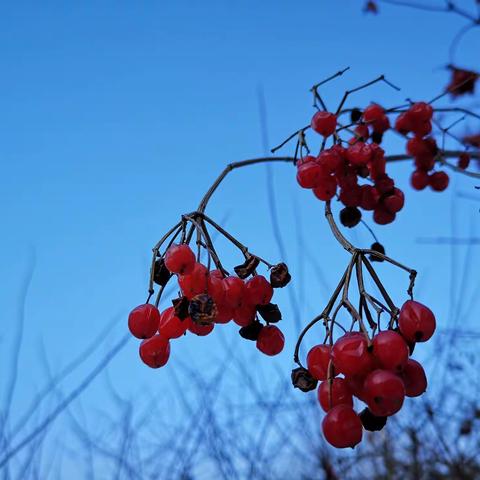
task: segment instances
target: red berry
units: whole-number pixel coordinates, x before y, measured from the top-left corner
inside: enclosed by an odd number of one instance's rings
[[[160,320],[160,312],[154,305],[148,304],[144,304],[138,306],[130,312],[128,319],[128,326],[131,333],[137,338],[144,339],[152,337],[156,332],[158,328]]]
[[[409,359],[406,364],[401,374],[401,377],[403,381],[405,386],[406,394],[409,397],[415,397],[419,396],[425,392],[427,388],[427,379],[423,368],[420,363],[412,359]]]
[[[353,165],[360,166],[368,164],[372,157],[372,150],[370,145],[359,141],[347,149],[346,156],[349,162]]]
[[[277,327],[272,325],[268,325],[261,329],[256,342],[256,347],[263,353],[267,355],[272,356],[279,354],[283,350],[285,341],[284,336],[280,329]]]
[[[381,194],[385,194],[392,193],[395,184],[394,183],[393,179],[388,176],[389,175],[385,175],[380,177],[375,180],[375,186],[377,189]]]
[[[468,153],[464,152],[462,153],[461,153],[459,157],[457,167],[463,170],[464,170],[468,168],[470,161],[470,156]]]
[[[398,412],[402,407],[405,395],[405,388],[403,382],[398,376],[391,372],[386,370],[375,370],[368,375],[365,381],[364,387],[364,391],[367,404],[372,413],[377,416],[390,416]]]
[[[352,394],[345,379],[341,378],[334,378],[331,383],[327,380],[320,383],[317,392],[317,397],[320,404],[324,411],[327,412],[332,408],[338,405],[347,405],[353,408],[353,403]]]
[[[321,344],[322,345],[317,345],[310,349],[307,355],[307,368],[311,375],[318,380],[322,381],[327,379],[328,375],[328,369],[329,363],[331,359],[331,347],[327,345]]]
[[[251,324],[255,320],[256,310],[255,305],[251,304],[242,304],[242,305],[233,310],[233,321],[238,325],[243,327]]]
[[[432,106],[424,102],[417,102],[410,107],[408,112],[411,119],[416,122],[422,122],[426,121],[431,120],[433,114],[433,110]]]
[[[322,166],[322,169],[328,174],[334,173],[343,165],[344,161],[338,151],[333,148],[329,149],[321,152],[317,159],[317,163]]]
[[[321,165],[315,162],[307,162],[309,163],[304,163],[298,166],[297,171],[297,181],[299,185],[303,188],[313,188],[317,186],[320,180],[320,177],[325,174],[325,172]]]
[[[435,172],[429,176],[429,183],[431,187],[434,191],[441,191],[445,190],[448,186],[449,182],[449,178],[448,174],[442,171],[437,171],[439,172]]]
[[[426,153],[416,156],[414,161],[415,165],[418,170],[427,171],[425,172],[432,170],[435,164],[435,158],[433,154],[429,153]]]
[[[388,211],[381,205],[380,205],[375,208],[373,216],[373,220],[378,224],[381,225],[385,225],[391,223],[395,220],[396,216],[396,214]]]
[[[231,277],[226,277],[223,281],[225,289],[225,304],[230,307],[234,309],[242,305],[244,299],[245,287],[243,280],[238,277],[230,276]]]
[[[368,341],[364,334],[358,333],[348,333],[338,339],[333,346],[332,353],[332,357],[337,371],[346,375],[365,375],[375,367],[374,358],[368,350]]]
[[[306,156],[299,159],[298,159],[296,164],[298,168],[299,166],[309,162],[315,162],[317,158],[311,155],[306,155]]]
[[[380,194],[376,188],[370,185],[363,185],[359,188],[361,188],[361,196],[360,207],[365,210],[374,210],[378,203],[380,199]]]
[[[361,124],[356,127],[354,131],[356,135],[354,138],[352,138],[353,143],[357,141],[367,141],[369,137],[369,131],[367,125],[365,125]]]
[[[264,305],[269,304],[273,296],[273,288],[266,278],[261,275],[257,275],[248,280],[245,284],[245,301],[252,305]]]
[[[411,118],[410,117],[408,112],[404,112],[399,115],[396,119],[395,124],[395,129],[400,133],[404,135],[405,135],[411,131],[412,131],[413,123]]]
[[[312,129],[321,135],[327,137],[331,135],[335,132],[337,124],[337,117],[333,114],[328,112],[320,111],[316,112],[311,121],[311,125]]]
[[[327,201],[334,197],[336,193],[337,186],[337,182],[333,176],[328,176],[326,177],[321,177],[317,185],[313,190],[314,195],[319,199],[323,201]]]
[[[200,325],[193,322],[192,321],[189,327],[188,326],[188,331],[197,335],[198,336],[205,336],[211,333],[214,328],[215,324],[213,323],[206,325]]]
[[[340,201],[347,207],[359,207],[362,199],[362,191],[360,186],[356,185],[349,188],[342,188],[340,192],[339,197]]]
[[[429,183],[429,178],[428,174],[424,171],[420,170],[417,170],[412,173],[411,178],[411,183],[412,187],[416,190],[423,190]]]
[[[159,368],[165,365],[169,359],[170,351],[170,343],[167,339],[159,335],[154,336],[145,340],[140,344],[139,353],[142,361],[151,368]]]
[[[182,275],[188,274],[192,272],[196,262],[195,255],[189,246],[185,244],[177,245],[173,244],[168,249],[165,255],[165,265],[170,272]]]
[[[404,204],[404,195],[402,191],[398,188],[394,188],[393,192],[385,197],[382,201],[383,207],[389,212],[394,214],[398,212],[403,208]]]
[[[408,360],[409,350],[405,341],[401,335],[391,330],[387,330],[379,333],[373,338],[373,354],[377,360],[381,368],[398,372],[402,370]]]
[[[178,281],[180,287],[184,295],[189,299],[201,293],[206,293],[208,289],[208,271],[206,267],[202,264],[198,262],[194,264],[194,268],[190,274],[179,276]]]
[[[225,287],[223,281],[223,277],[213,271],[209,275],[207,281],[207,292],[214,301],[218,309],[218,306],[223,304],[225,300]]]
[[[365,376],[354,375],[352,376],[346,376],[345,379],[350,390],[354,396],[363,401],[365,401],[364,388]]]
[[[160,321],[158,329],[159,334],[163,337],[169,339],[177,338],[184,334],[191,323],[190,316],[182,320],[175,315],[175,311],[174,307],[169,307],[161,314]]]
[[[417,123],[414,123],[412,130],[413,132],[416,136],[423,137],[431,133],[432,129],[432,124],[429,120]]]
[[[435,331],[436,325],[435,317],[432,311],[424,305],[414,300],[408,300],[403,305],[400,312],[398,323],[400,331],[404,338],[409,342],[424,342],[429,340]]]
[[[349,405],[338,405],[329,411],[324,418],[322,422],[322,431],[328,443],[337,448],[355,447],[362,439],[362,424],[360,419],[354,410]]]
[[[371,104],[364,110],[363,115],[363,120],[367,123],[376,122],[374,121],[380,120],[384,117],[385,113],[384,114],[384,110],[380,105],[376,104]]]
[[[390,122],[389,118],[385,115],[384,116],[380,118],[372,123],[373,131],[378,134],[382,134],[389,129],[390,129]],[[371,139],[374,139],[373,135]]]
[[[234,313],[234,309],[224,304],[219,304],[221,305],[217,305],[217,315],[215,319],[215,323],[223,324],[227,323],[231,320],[233,319]]]

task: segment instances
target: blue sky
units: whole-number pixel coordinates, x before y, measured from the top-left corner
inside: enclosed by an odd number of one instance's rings
[[[55,371],[81,351],[115,316],[119,316],[104,344],[110,345],[125,332],[127,311],[145,300],[151,246],[184,212],[191,211],[226,163],[263,154],[257,91],[264,89],[269,143],[276,144],[297,128],[308,123],[312,112],[309,86],[348,65],[350,73],[324,89],[327,105],[335,106],[343,92],[383,73],[403,90],[398,93],[381,84],[357,96],[352,106],[374,100],[390,105],[402,103],[405,98],[427,99],[440,92],[448,80],[444,68],[450,41],[462,21],[453,16],[428,14],[384,5],[379,16],[363,16],[360,1],[216,1],[182,2],[4,2],[0,4],[0,112],[0,210],[3,221],[0,255],[4,280],[0,295],[2,330],[0,334],[1,355],[8,355],[18,318],[20,289],[32,254],[37,260],[26,306],[26,329],[20,360],[22,374],[15,402],[19,413],[45,378],[38,357],[42,342]],[[452,259],[450,247],[418,244],[418,237],[450,236],[453,220],[459,236],[475,233],[469,226],[478,213],[478,202],[458,198],[458,191],[474,195],[473,180],[455,176],[447,193],[413,192],[408,188],[409,163],[392,167],[391,173],[407,194],[407,205],[395,224],[374,229],[391,255],[419,270],[419,298],[437,311],[441,327],[448,328],[449,277]],[[304,254],[314,255],[327,281],[333,288],[348,259],[334,242],[323,219],[322,205],[295,184],[294,171],[285,164],[272,169],[281,230],[294,280],[291,285],[300,301],[304,324],[322,308],[329,295]],[[231,174],[208,208],[211,216],[221,221],[254,252],[274,262],[281,260],[268,209],[266,167],[258,166]],[[138,361],[133,339],[111,366],[110,375],[118,389],[127,396],[152,383],[168,391],[168,368],[151,372]],[[204,353],[221,347],[214,336],[206,339],[182,339],[172,347],[172,365],[177,357],[192,361],[200,371],[209,363]],[[296,331],[290,318],[289,296],[283,290],[276,298],[285,311],[286,349],[278,359],[288,375]],[[472,67],[480,46],[478,33],[471,33],[459,47],[457,62]],[[382,266],[381,270],[400,304],[408,280]],[[86,405],[110,401],[98,383],[86,394]],[[371,242],[367,232],[360,227],[348,236],[366,246]],[[402,145],[395,140],[386,143],[389,153],[400,153]],[[223,329],[229,342],[237,335],[232,324]],[[226,263],[233,267],[236,257],[225,249]],[[266,366],[276,361],[262,356],[257,362]],[[238,339],[247,353],[256,350]],[[465,248],[454,253],[461,258]]]

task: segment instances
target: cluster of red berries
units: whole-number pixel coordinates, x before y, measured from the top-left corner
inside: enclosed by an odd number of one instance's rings
[[[371,431],[380,430],[386,423],[388,417],[393,415],[401,409],[405,397],[418,397],[427,389],[427,379],[420,363],[410,358],[416,342],[426,342],[433,335],[436,325],[435,317],[429,308],[418,302],[409,299],[402,307],[398,319],[398,328],[379,332],[370,341],[364,332],[349,332],[342,336],[331,346],[323,344],[313,347],[309,352],[307,358],[308,373],[317,381],[321,381],[317,392],[320,405],[327,413],[322,424],[323,432],[327,441],[336,448],[353,447],[361,442],[363,429]],[[368,407],[358,415],[353,408],[353,397],[365,403]]]
[[[271,268],[270,281],[261,275],[254,274],[259,260],[251,255],[244,264],[234,268],[239,276],[227,276],[219,270],[209,271],[207,267],[196,260],[195,254],[187,244],[174,244],[169,247],[164,256],[155,261],[153,276],[155,282],[163,287],[167,284],[172,275],[176,274],[181,295],[172,301],[173,305],[160,313],[157,307],[149,303],[138,306],[129,314],[128,325],[132,334],[143,341],[140,346],[139,353],[143,362],[153,368],[159,368],[167,363],[170,352],[170,340],[184,335],[187,331],[200,336],[205,336],[212,332],[216,324],[226,324],[232,320],[241,327],[240,334],[245,338],[256,341],[257,348],[267,355],[275,355],[281,352],[284,346],[284,337],[280,329],[272,324],[281,320],[281,313],[277,305],[271,303],[275,287],[283,287],[291,280],[286,265],[282,263]],[[258,314],[265,320],[266,326],[259,322]]]
[[[315,196],[319,199],[325,201],[331,200],[338,192],[338,199],[345,206],[340,213],[340,221],[344,226],[353,227],[360,222],[362,214],[360,209],[373,212],[373,218],[376,223],[384,225],[393,222],[397,213],[404,207],[404,193],[396,187],[393,179],[386,174],[385,152],[379,145],[383,133],[390,128],[390,122],[382,107],[373,104],[357,114],[356,121],[362,120],[354,130],[355,136],[350,140],[348,148],[338,144],[328,149],[324,149],[317,157],[310,155],[304,157],[297,162],[297,182],[304,188],[312,189]],[[311,127],[325,138],[336,133],[337,125],[337,117],[332,113],[319,111],[312,118]],[[373,184],[359,184],[359,178],[369,179]]]

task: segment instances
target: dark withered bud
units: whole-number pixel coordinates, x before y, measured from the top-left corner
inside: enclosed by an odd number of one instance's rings
[[[174,307],[175,312],[175,316],[182,320],[183,320],[189,316],[189,302],[188,298],[184,296],[179,298],[172,300],[172,303]]]
[[[292,383],[295,388],[299,388],[301,391],[306,392],[313,390],[317,387],[318,381],[312,376],[308,370],[302,367],[298,367],[292,371],[291,376]]]
[[[239,331],[240,336],[248,340],[256,341],[258,338],[260,332],[263,328],[263,326],[259,321],[255,320],[250,324],[241,328]]]
[[[357,173],[360,177],[365,178],[366,178],[370,175],[370,171],[368,167],[367,166],[363,166],[357,169]]]
[[[461,423],[459,434],[463,436],[469,435],[472,431],[472,422],[470,419],[466,419]]]
[[[361,212],[358,208],[354,207],[344,207],[340,212],[340,222],[345,226],[351,228],[357,225],[360,221],[362,216]]]
[[[376,416],[366,407],[359,415],[361,421],[364,428],[369,431],[379,431],[383,429],[387,422],[387,417],[382,417]]]
[[[385,255],[385,249],[383,245],[378,242],[374,242],[371,246],[371,250],[373,250],[384,255]],[[374,255],[369,255],[369,259],[372,261],[383,262],[384,260]]]
[[[371,135],[371,139],[373,143],[380,144],[382,143],[383,138],[383,134],[378,132],[376,132],[374,131]]]
[[[259,265],[259,260],[255,255],[250,255],[243,264],[234,267],[235,272],[239,278],[244,279],[251,275]]]
[[[159,258],[154,262],[153,281],[160,286],[165,286],[168,282],[172,275],[166,267],[163,258]]]
[[[199,294],[192,298],[189,304],[188,312],[193,322],[202,325],[209,325],[213,323],[217,315],[217,308],[215,303],[209,295],[205,294]]]
[[[270,303],[265,305],[259,305],[256,307],[259,314],[266,322],[271,323],[275,323],[281,320],[282,316],[277,304]]]
[[[362,111],[361,110],[357,108],[353,108],[350,114],[351,122],[353,123],[357,122],[361,119],[362,115]]]
[[[291,276],[289,273],[287,265],[284,263],[280,263],[271,268],[270,274],[270,282],[273,288],[282,288],[286,286],[291,280]]]

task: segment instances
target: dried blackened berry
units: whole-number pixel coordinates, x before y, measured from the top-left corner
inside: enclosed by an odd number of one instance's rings
[[[357,122],[361,119],[362,115],[362,111],[361,110],[357,108],[353,108],[350,114],[351,122],[353,123]]]
[[[374,242],[371,246],[371,250],[375,251],[384,255],[385,255],[385,249],[383,245],[378,242]],[[375,255],[370,254],[369,259],[372,261],[382,262],[385,260]]]
[[[205,294],[200,294],[193,297],[189,305],[189,314],[193,322],[200,325],[208,325],[213,323],[217,315],[217,308],[215,303],[209,295]]]
[[[172,275],[165,265],[164,258],[160,258],[155,261],[153,271],[153,281],[157,284],[161,286],[165,286],[168,282]]]
[[[378,132],[376,132],[374,131],[371,135],[371,139],[373,143],[380,144],[382,143],[383,138],[383,134]]]
[[[182,320],[183,320],[189,316],[189,300],[184,296],[179,298],[172,300],[172,303],[174,307],[175,312],[175,316]]]
[[[273,288],[282,288],[286,286],[291,280],[291,276],[289,273],[287,265],[284,263],[280,263],[271,268],[270,274],[270,283]]]
[[[362,216],[361,212],[358,208],[354,207],[344,207],[340,212],[340,222],[345,226],[351,228],[357,225],[360,221]]]
[[[282,316],[277,304],[270,303],[265,305],[259,305],[256,307],[258,312],[265,321],[269,323],[275,323],[281,320]]]
[[[317,387],[318,381],[312,376],[308,370],[302,367],[298,367],[292,371],[291,376],[292,383],[295,388],[299,388],[301,391],[306,392],[313,390]]]
[[[370,171],[368,167],[366,166],[361,166],[361,167],[357,169],[357,173],[360,177],[365,178],[366,178],[370,175]]]
[[[259,259],[253,255],[249,255],[246,259],[244,263],[233,268],[235,272],[239,278],[244,279],[251,275],[255,270],[259,264]]]
[[[263,326],[259,321],[255,320],[250,324],[241,328],[239,331],[240,336],[248,340],[256,341],[258,338],[260,332],[263,328]]]
[[[360,419],[365,430],[372,431],[379,431],[383,429],[387,422],[387,417],[376,416],[368,409],[370,408],[365,408],[359,415]]]

